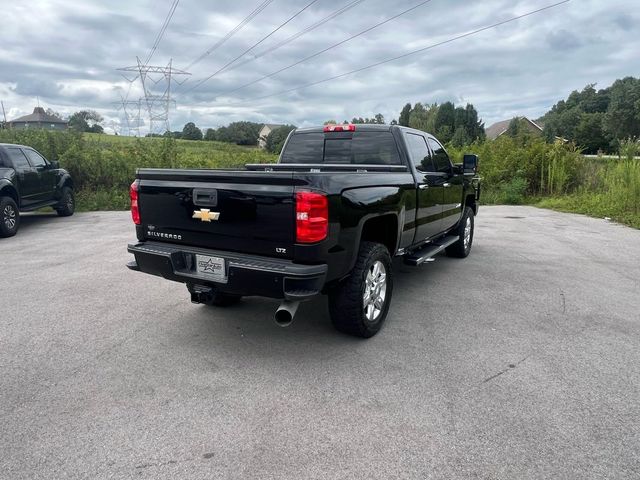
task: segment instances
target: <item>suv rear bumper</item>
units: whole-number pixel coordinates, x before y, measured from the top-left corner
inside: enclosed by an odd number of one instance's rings
[[[319,294],[323,288],[328,268],[326,264],[316,265],[306,265],[296,264],[289,260],[190,247],[182,245],[148,241],[128,245],[128,252],[134,255],[135,261],[128,263],[128,268],[183,283],[212,287],[222,292],[246,296],[261,296],[279,299],[296,300],[305,300]],[[195,272],[195,254],[225,258],[227,283],[223,283],[211,279],[209,275]]]

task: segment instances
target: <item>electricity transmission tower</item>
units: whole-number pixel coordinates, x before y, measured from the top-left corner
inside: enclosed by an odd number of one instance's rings
[[[133,134],[138,137],[140,137],[140,129],[143,123],[141,115],[142,109],[142,98],[135,101],[128,100],[123,96],[120,102],[115,102],[118,111],[122,111],[127,130],[127,135],[130,136]]]
[[[182,84],[186,79],[177,82],[173,77],[185,77],[191,74],[183,70],[176,69],[172,65],[172,60],[165,66],[154,66],[145,64],[137,57],[137,65],[118,69],[119,71],[132,73],[136,74],[132,80],[123,75],[131,84],[139,79],[142,85],[143,95],[138,101],[138,118],[135,122],[139,136],[142,109],[145,110],[148,121],[149,133],[163,133],[170,130],[170,122],[169,115],[170,107],[175,103],[171,98],[173,83]],[[127,123],[129,123],[126,106],[134,106],[137,102],[130,102],[125,98],[120,102],[127,118]]]

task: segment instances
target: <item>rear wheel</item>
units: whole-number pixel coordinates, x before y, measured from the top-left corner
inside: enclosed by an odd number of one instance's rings
[[[10,197],[0,197],[0,237],[10,237],[15,235],[18,231],[20,220],[19,211],[16,202]]]
[[[75,199],[73,190],[69,187],[63,187],[61,198],[58,204],[54,207],[58,214],[60,216],[64,217],[73,215],[75,208]]]
[[[349,277],[329,292],[329,307],[332,323],[337,330],[351,335],[368,338],[376,334],[381,328],[385,321],[388,311],[393,289],[393,282],[391,258],[387,249],[382,244],[371,242],[362,242],[356,263]]]

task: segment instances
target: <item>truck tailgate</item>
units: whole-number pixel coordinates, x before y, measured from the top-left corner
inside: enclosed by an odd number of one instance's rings
[[[285,258],[291,258],[295,239],[294,182],[292,172],[255,172],[245,171],[140,169],[137,175],[139,182],[139,204],[143,234],[147,239],[220,250],[226,250]]]

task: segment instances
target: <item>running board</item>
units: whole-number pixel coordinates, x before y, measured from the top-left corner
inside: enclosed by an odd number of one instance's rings
[[[418,266],[426,262],[434,261],[433,256],[434,256],[442,251],[447,247],[459,240],[459,236],[455,236],[449,235],[429,243],[420,249],[404,256],[404,263],[413,266]]]

